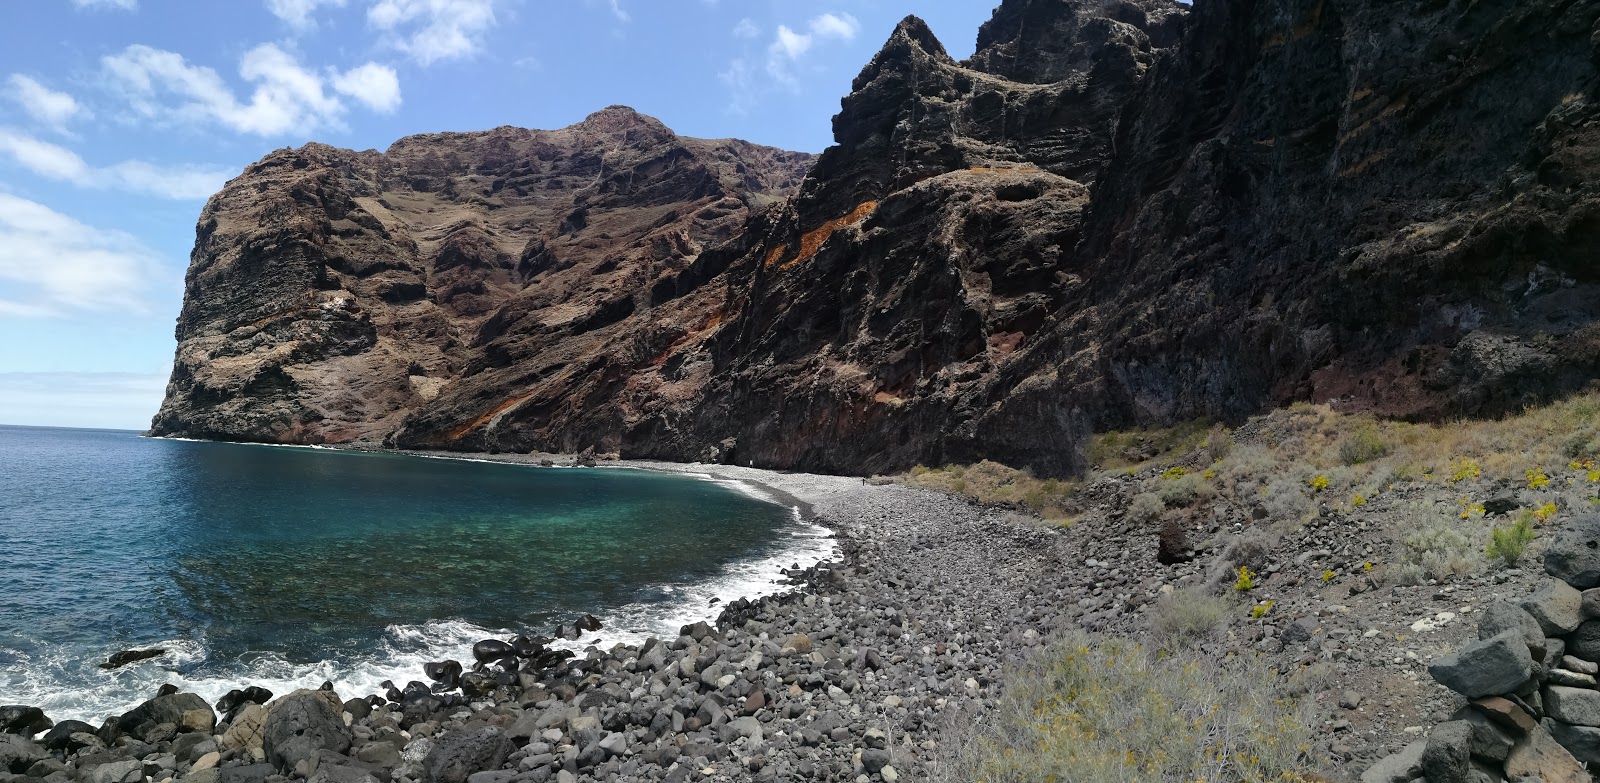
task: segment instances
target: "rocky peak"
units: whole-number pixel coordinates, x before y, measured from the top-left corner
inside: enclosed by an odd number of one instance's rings
[[[1107,69],[1147,68],[1157,51],[1177,44],[1189,10],[1172,0],[1072,0],[1065,2],[1036,2],[1032,0],[1005,0],[980,29],[976,52],[966,66],[1022,83],[1047,84],[1074,78],[1105,77]]]
[[[657,119],[640,113],[630,107],[619,105],[612,105],[590,114],[572,129],[594,134],[611,135],[623,134],[642,130],[654,135],[665,134],[672,137],[672,131]]]

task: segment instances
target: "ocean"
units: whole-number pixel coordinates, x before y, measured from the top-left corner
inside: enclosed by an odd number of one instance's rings
[[[149,439],[121,431],[0,426],[0,704],[40,705],[51,718],[98,722],[136,706],[167,682],[214,700],[232,688],[259,684],[279,693],[332,680],[345,698],[381,691],[378,682],[422,680],[421,663],[451,657],[468,663],[473,642],[526,632],[550,635],[555,624],[593,612],[605,625],[572,647],[675,636],[680,625],[714,618],[722,601],[775,591],[780,569],[834,556],[834,541],[791,509],[742,484],[623,468],[552,468],[335,450]],[[114,651],[162,647],[168,654],[109,673],[97,667]]]

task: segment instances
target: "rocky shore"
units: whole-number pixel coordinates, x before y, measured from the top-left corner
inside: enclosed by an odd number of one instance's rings
[[[679,637],[567,656],[531,638],[479,646],[480,661],[464,661],[464,675],[445,665],[430,672],[461,688],[447,691],[422,673],[386,695],[304,691],[276,696],[245,690],[212,706],[193,693],[167,692],[98,727],[69,720],[54,725],[36,710],[9,707],[0,718],[0,783],[38,779],[59,783],[133,783],[181,779],[212,783],[302,779],[325,783],[432,781],[491,783],[556,780],[926,780],[937,771],[944,716],[993,696],[1005,657],[1040,642],[1057,623],[1058,598],[1033,593],[1062,564],[1040,540],[1049,534],[1013,522],[1013,514],[923,490],[867,484],[858,478],[775,474],[720,466],[711,469],[720,478],[754,481],[811,509],[816,520],[838,531],[845,562],[791,572],[790,588],[780,595],[726,606],[715,624],[688,626]],[[650,468],[699,472],[699,466],[643,465]]]
[[[166,693],[99,726],[50,719],[21,707],[0,710],[0,783],[135,783],[193,779],[202,783],[308,780],[318,783],[491,783],[518,781],[913,781],[950,779],[953,753],[998,702],[1007,669],[1069,628],[1147,639],[1163,598],[1211,584],[1243,563],[1258,573],[1259,583],[1198,649],[1208,657],[1258,656],[1283,675],[1286,694],[1307,699],[1316,739],[1305,756],[1333,780],[1354,780],[1379,760],[1406,747],[1465,703],[1430,678],[1426,665],[1476,638],[1469,619],[1502,601],[1520,605],[1541,581],[1524,569],[1496,570],[1419,586],[1381,585],[1362,565],[1389,560],[1405,538],[1394,512],[1428,490],[1396,490],[1344,513],[1330,508],[1297,530],[1266,540],[1246,509],[1220,503],[1193,528],[1194,550],[1171,564],[1158,561],[1162,530],[1126,512],[1143,474],[1104,474],[1079,492],[1091,511],[1071,526],[1048,525],[1015,509],[879,480],[774,472],[728,466],[615,462],[758,484],[838,533],[842,561],[791,571],[779,595],[724,606],[715,622],[687,626],[678,637],[569,655],[535,637],[487,641],[459,670],[443,662],[384,694],[242,691],[212,707],[194,694]],[[573,457],[496,455],[499,461],[572,463]]]

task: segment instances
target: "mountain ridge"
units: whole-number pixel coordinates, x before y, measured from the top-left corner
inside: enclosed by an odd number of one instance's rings
[[[729,460],[769,467],[864,474],[985,458],[1056,475],[1083,467],[1080,446],[1087,432],[1204,417],[1231,419],[1302,399],[1404,418],[1490,416],[1583,389],[1600,371],[1600,310],[1589,255],[1597,206],[1591,182],[1596,3],[1409,3],[1216,0],[1191,7],[1164,0],[1005,0],[982,29],[974,56],[956,63],[919,18],[907,17],[857,78],[833,122],[837,144],[814,158],[733,141],[690,143],[629,109],[604,109],[541,146],[498,128],[465,158],[460,133],[397,141],[404,166],[359,157],[316,164],[374,192],[296,213],[221,246],[202,215],[173,380],[153,433],[473,451],[617,451],[640,458]],[[215,291],[214,258],[248,248],[270,263],[300,236],[351,245],[357,256],[429,265],[422,275],[361,266],[297,278],[297,291]],[[414,201],[412,208],[472,213],[410,242],[357,199]],[[496,198],[558,188],[562,207],[545,198],[512,228]],[[385,321],[383,299],[420,295],[439,312]],[[350,294],[333,310],[285,306],[307,290]],[[318,287],[349,279],[377,281],[360,291]],[[425,346],[397,381],[407,343]],[[271,178],[275,152],[244,177]],[[211,310],[239,311],[201,328]],[[206,207],[220,214],[234,187]]]

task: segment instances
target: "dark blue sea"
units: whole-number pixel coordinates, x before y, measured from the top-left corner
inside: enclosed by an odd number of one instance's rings
[[[124,431],[0,427],[0,704],[37,704],[53,719],[99,720],[135,706],[169,681],[214,700],[232,688],[258,683],[280,693],[332,679],[345,697],[380,691],[377,682],[419,679],[421,662],[446,657],[470,660],[469,647],[478,639],[530,631],[548,635],[555,623],[592,612],[603,620],[602,645],[672,634],[684,623],[715,617],[712,601],[772,591],[780,567],[827,558],[834,548],[824,531],[800,521],[797,511],[732,483],[620,468],[548,468],[331,450],[146,439]],[[110,673],[96,667],[116,650],[154,646],[170,651],[158,659]]]

